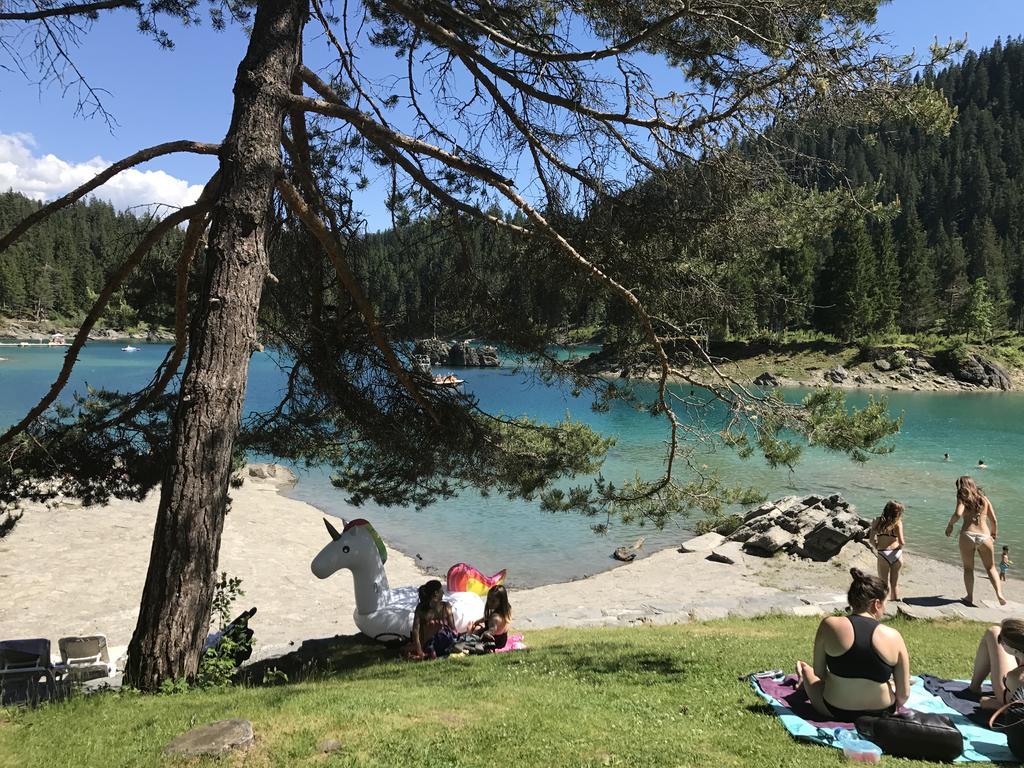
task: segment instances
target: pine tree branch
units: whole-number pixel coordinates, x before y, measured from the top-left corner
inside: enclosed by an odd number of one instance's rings
[[[374,343],[382,353],[389,368],[409,394],[431,418],[436,424],[441,422],[430,403],[419,390],[409,373],[402,365],[383,333],[371,305],[332,236],[323,222],[310,208],[295,188],[284,178],[278,180],[277,187],[289,208],[296,214],[327,254],[335,269],[339,280],[350,295],[363,317]]]
[[[152,248],[164,235],[175,227],[204,212],[209,208],[210,203],[206,196],[214,189],[212,178],[197,202],[168,215],[150,230],[136,248],[107,281],[86,317],[66,355],[60,372],[50,389],[25,417],[0,436],[0,446],[4,445],[26,429],[33,421],[50,407],[66,385],[81,350],[84,346],[92,329],[101,316],[112,295]]]
[[[202,237],[211,221],[205,209],[200,214],[190,219],[186,231],[181,253],[176,267],[175,320],[175,342],[170,356],[155,376],[153,382],[134,396],[136,402],[115,418],[103,423],[100,427],[104,428],[126,421],[138,413],[160,396],[176,373],[186,352],[188,335],[187,322],[187,294],[189,270],[202,241]]]
[[[497,44],[535,60],[554,63],[591,62],[624,54],[640,46],[687,15],[686,11],[676,12],[654,22],[632,37],[604,48],[582,51],[556,53],[527,46],[446,2],[431,2],[431,7],[440,14],[455,18],[459,21],[475,29]]]
[[[210,155],[216,155],[220,149],[220,144],[203,143],[187,140],[180,140],[157,145],[141,150],[114,163],[91,179],[70,192],[46,205],[23,219],[0,239],[0,254],[4,251],[31,227],[44,220],[57,211],[77,201],[122,171],[157,157],[178,152],[187,152]]]
[[[101,10],[124,8],[139,8],[138,0],[101,0],[97,2],[64,5],[52,8],[43,8],[30,12],[14,12],[0,13],[0,21],[34,21],[57,17],[64,17],[80,15],[90,15]]]
[[[670,423],[670,446],[665,475],[654,487],[657,491],[671,483],[674,457],[678,443],[679,422],[669,402],[667,387],[670,373],[670,361],[645,307],[635,294],[587,259],[538,211],[514,189],[513,183],[486,166],[457,157],[440,148],[377,123],[372,117],[357,109],[338,103],[336,94],[311,71],[302,67],[303,79],[322,96],[323,100],[292,96],[295,105],[311,111],[344,119],[392,158],[399,153],[388,153],[382,145],[402,148],[410,152],[426,155],[483,182],[500,193],[511,202],[536,226],[538,232],[553,242],[558,250],[586,274],[624,300],[638,318],[645,336],[655,351],[660,372],[658,380],[658,409]]]

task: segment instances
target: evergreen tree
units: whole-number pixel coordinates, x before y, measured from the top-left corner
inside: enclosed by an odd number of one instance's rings
[[[933,253],[926,243],[924,231],[916,214],[912,209],[902,217],[904,222],[901,255],[902,302],[901,325],[903,329],[917,333],[930,327],[936,318],[937,307],[936,296],[936,281],[933,263]]]
[[[962,310],[960,324],[965,336],[965,340],[969,342],[972,332],[980,341],[987,341],[991,335],[993,323],[996,313],[996,305],[992,300],[987,282],[984,277],[979,277],[972,283]]]
[[[901,276],[891,224],[886,220],[878,224],[875,248],[877,255],[877,280],[874,301],[876,308],[876,321],[872,330],[887,334],[898,331],[902,305],[901,288]]]

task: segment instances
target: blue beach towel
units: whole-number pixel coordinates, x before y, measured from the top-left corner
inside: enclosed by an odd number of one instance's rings
[[[833,734],[836,727],[854,730],[852,724],[821,721],[801,689],[797,688],[797,677],[774,671],[750,676],[751,686],[769,705],[782,722],[787,731],[796,739],[839,748]],[[913,676],[911,680],[911,691],[906,707],[917,711],[944,714],[954,723],[964,738],[964,753],[954,762],[980,762],[1013,763],[1018,762],[1009,749],[1003,734],[978,725],[970,720],[967,715],[947,705],[940,696],[927,691],[921,677]]]

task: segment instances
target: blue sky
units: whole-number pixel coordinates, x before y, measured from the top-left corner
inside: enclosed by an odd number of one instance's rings
[[[0,69],[0,184],[5,185],[2,168],[31,164],[40,178],[22,190],[39,197],[53,197],[78,183],[104,160],[110,162],[139,148],[174,139],[221,140],[229,122],[234,74],[245,48],[245,36],[236,26],[218,34],[207,25],[188,29],[167,25],[177,46],[166,52],[135,31],[132,14],[120,12],[102,17],[73,57],[92,84],[110,91],[104,101],[119,123],[112,132],[101,120],[76,117],[74,100],[53,87],[41,90],[18,73]],[[925,51],[932,39],[967,36],[971,48],[987,47],[997,38],[1024,35],[1024,2],[1020,0],[897,0],[881,9],[878,27],[891,33],[896,49]],[[109,192],[117,205],[144,202],[146,194],[162,194],[172,203],[185,198],[213,172],[212,160],[182,155],[156,160]],[[371,228],[387,226],[388,220],[379,200],[367,199],[363,206]],[[388,69],[387,54],[375,50],[363,52],[363,67]]]

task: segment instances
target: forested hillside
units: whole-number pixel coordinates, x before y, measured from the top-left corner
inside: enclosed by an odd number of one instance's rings
[[[699,293],[687,298],[687,309],[715,337],[803,329],[828,332],[844,340],[903,332],[986,333],[1024,327],[1024,41],[1016,39],[964,57],[963,62],[927,77],[959,111],[948,137],[896,125],[869,132],[853,128],[785,136],[785,145],[825,162],[809,181],[824,190],[841,182],[877,186],[879,200],[892,204],[890,213],[851,218],[828,238],[805,242],[799,250],[779,249],[745,259],[742,268],[720,267],[714,278],[731,301]],[[534,326],[571,327],[608,325],[617,309],[569,274],[559,272],[535,245],[524,245],[500,230],[442,218],[428,218],[368,236],[349,251],[353,266],[384,321],[407,335],[472,333],[486,335],[488,316],[467,308],[498,301],[518,308],[525,334]],[[36,229],[0,258],[0,312],[10,315],[76,317],[88,307],[103,278],[124,255],[144,223],[134,215],[116,213],[109,205],[95,201],[68,209]],[[134,277],[112,312],[153,322],[170,323],[173,271],[151,264]],[[15,193],[0,194],[0,231],[38,205]],[[594,221],[581,221],[575,227],[581,242]],[[653,222],[658,216],[649,203],[642,213]],[[176,252],[166,242],[158,261]],[[440,258],[451,251],[462,255],[456,260]]]
[[[792,275],[819,308],[810,318],[818,327],[846,337],[894,328],[910,332],[979,324],[990,300],[992,325],[1021,330],[1024,315],[1024,41],[1016,39],[977,53],[969,52],[961,63],[943,70],[933,80],[959,112],[949,137],[928,136],[918,129],[888,128],[875,135],[862,135],[852,130],[802,138],[797,144],[804,152],[830,160],[843,167],[852,184],[879,183],[881,200],[900,203],[900,214],[891,224],[870,220],[843,228],[807,263],[816,268],[816,275]],[[827,187],[833,180],[824,174],[818,181]]]
[[[76,325],[91,306],[107,277],[129,254],[147,228],[145,218],[129,213],[118,212],[108,203],[92,200],[70,206],[38,224],[0,255],[0,314],[12,317],[54,320]],[[173,324],[174,260],[180,251],[181,232],[174,232],[155,248],[150,257],[111,302],[105,316],[106,323],[115,327],[126,327],[140,320],[160,324]],[[8,191],[0,193],[0,233],[6,233],[17,222],[42,205],[22,195]]]
[[[903,332],[973,333],[980,336],[1002,328],[1021,329],[1024,319],[1024,44],[1017,38],[977,53],[969,52],[959,64],[926,76],[958,110],[958,119],[947,137],[897,125],[870,132],[858,129],[811,132],[786,137],[784,144],[823,162],[809,182],[825,190],[838,184],[877,185],[877,198],[889,205],[884,211],[850,219],[830,237],[807,242],[798,250],[781,249],[715,266],[714,278],[731,301],[712,294],[687,296],[686,308],[715,337],[803,329],[828,332],[844,340]],[[457,289],[466,277],[441,271],[440,248],[466,251],[465,268],[492,287],[495,300],[515,302],[527,320],[565,326],[604,324],[616,307],[544,272],[542,258],[534,259],[533,268],[511,267],[511,248],[524,248],[503,237],[475,230],[468,233],[434,223],[405,227],[369,237],[360,273],[385,314],[414,332],[429,333],[436,322],[441,333],[459,328],[477,329],[484,320],[460,314]],[[656,209],[658,194],[647,194],[646,205],[633,208],[655,232],[668,214]],[[586,228],[601,222],[579,222],[579,239],[586,240]]]

